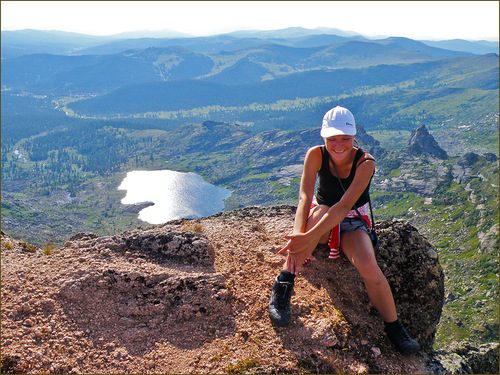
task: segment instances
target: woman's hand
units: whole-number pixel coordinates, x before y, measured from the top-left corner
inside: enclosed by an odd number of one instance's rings
[[[289,271],[296,274],[301,271],[307,259],[311,258],[313,252],[319,240],[313,233],[299,233],[285,236],[288,241],[286,245],[276,253],[281,254],[288,254],[285,266]]]
[[[289,239],[286,245],[282,249],[278,251],[278,254],[282,254],[286,253],[293,254],[298,254],[304,252],[308,252],[309,249],[311,254],[317,244],[317,239],[310,233],[296,233],[294,234],[286,235],[284,239]]]

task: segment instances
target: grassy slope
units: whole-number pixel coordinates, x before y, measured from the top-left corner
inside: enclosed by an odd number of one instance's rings
[[[427,236],[438,252],[445,274],[446,301],[436,340],[436,348],[445,346],[451,341],[465,339],[478,342],[498,340],[499,305],[498,284],[498,216],[497,195],[498,167],[495,162],[482,167],[474,166],[472,173],[476,175],[464,185],[451,180],[441,184],[433,198],[432,204],[426,204],[424,198],[416,193],[375,192],[373,196],[376,207],[376,215],[378,219],[391,219],[395,217],[407,219],[417,227],[421,233]],[[488,241],[481,244],[479,238],[490,231],[496,225],[496,231],[491,234]],[[458,158],[449,162],[456,163]]]

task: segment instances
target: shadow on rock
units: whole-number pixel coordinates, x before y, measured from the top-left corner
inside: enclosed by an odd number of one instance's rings
[[[233,334],[235,330],[235,323],[231,306],[231,295],[224,285],[224,278],[218,274],[176,275],[166,274],[146,275],[139,272],[121,272],[110,269],[100,273],[94,273],[73,281],[69,281],[61,287],[60,295],[66,315],[87,335],[101,345],[113,342],[125,346],[131,354],[143,354],[153,348],[156,343],[167,342],[180,348],[191,349],[201,346],[205,342]]]
[[[357,372],[361,369],[368,370],[368,365],[352,350],[353,338],[357,331],[363,332],[363,337],[369,337],[375,330],[373,320],[367,322],[367,316],[370,309],[369,302],[360,279],[356,271],[345,258],[335,261],[328,259],[327,248],[318,247],[314,253],[314,260],[305,267],[303,273],[296,279],[295,290],[295,297],[292,297],[292,323],[286,327],[274,327],[276,333],[281,340],[284,347],[293,352],[301,367],[312,373],[333,373],[344,372],[346,368],[350,368],[353,372]],[[300,278],[304,278],[317,292],[317,296],[312,295],[306,299],[299,297],[301,285]],[[324,288],[330,298],[324,298],[324,293],[319,292]]]
[[[77,272],[62,285],[58,295],[68,318],[99,346],[110,348],[120,345],[126,347],[130,354],[145,354],[158,343],[168,343],[184,349],[198,348],[204,343],[233,334],[236,326],[232,306],[232,295],[225,286],[224,276],[214,272],[214,249],[204,236],[189,232],[168,232],[159,227],[148,230],[136,230],[125,232],[118,236],[106,237],[84,234],[74,236],[64,245],[102,257],[108,257],[111,263],[107,266],[82,272]],[[137,266],[139,258],[145,266]]]
[[[318,351],[317,349],[321,347],[322,340],[327,339],[337,340],[331,322],[324,321],[318,329],[304,325],[297,315],[293,317],[291,324],[285,327],[278,327],[274,326],[275,332],[280,339],[283,346],[293,353],[297,360],[299,366],[307,371],[307,373],[332,374],[337,372],[335,367],[326,351]],[[285,369],[279,369],[278,373],[282,372],[284,373],[295,372]],[[335,346],[341,345],[336,341]],[[326,349],[325,345],[322,349]]]
[[[171,232],[158,227],[147,230],[138,229],[125,232],[120,235],[101,237],[91,233],[80,233],[72,237],[69,241],[65,243],[65,247],[76,247],[83,251],[91,251],[96,253],[106,251],[122,254],[125,259],[139,258],[167,267],[173,266],[178,267],[202,267],[210,272],[214,272],[215,251],[206,238],[202,235],[190,232]]]

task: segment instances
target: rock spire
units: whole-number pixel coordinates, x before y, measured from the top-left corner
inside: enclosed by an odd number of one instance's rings
[[[445,160],[449,158],[445,150],[440,147],[434,138],[428,131],[424,124],[412,132],[412,134],[408,143],[408,150],[410,154],[415,155],[421,155],[425,154],[433,156],[439,159]]]

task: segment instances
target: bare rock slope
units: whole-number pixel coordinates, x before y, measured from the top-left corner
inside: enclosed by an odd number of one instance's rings
[[[263,208],[247,208],[200,219],[175,221],[148,229],[136,229],[110,237],[82,234],[74,236],[61,249],[37,249],[2,234],[2,372],[47,373],[426,373],[429,359],[425,352],[405,357],[394,351],[384,334],[382,321],[369,302],[363,284],[356,271],[343,256],[338,261],[328,260],[324,249],[317,248],[314,259],[297,280],[295,293],[292,298],[293,322],[288,328],[273,327],[266,313],[273,280],[281,267],[284,258],[274,253],[285,244],[283,237],[292,227],[294,208],[285,206]],[[401,318],[427,351],[431,349],[443,302],[443,275],[436,253],[426,239],[406,222],[395,221],[379,223],[380,247],[377,258],[393,289]]]

